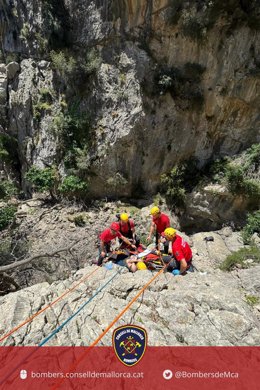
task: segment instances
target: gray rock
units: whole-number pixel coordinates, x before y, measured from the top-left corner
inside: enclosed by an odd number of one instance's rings
[[[254,233],[252,237],[252,241],[254,241],[256,245],[260,246],[260,235],[258,233]]]
[[[38,67],[41,69],[45,69],[49,66],[49,62],[48,62],[44,60],[43,60],[38,63]]]
[[[6,89],[5,89],[1,87],[0,88],[0,105],[5,105],[7,100],[7,93]]]
[[[149,336],[149,345],[259,345],[260,341],[259,332],[259,322],[251,307],[245,301],[239,285],[239,279],[221,272],[206,276],[199,273],[190,274],[184,277],[176,278],[168,274],[162,274],[145,292],[122,317],[116,325],[132,323],[145,327]],[[138,272],[133,275],[126,273],[119,275],[81,311],[79,315],[66,325],[64,329],[48,342],[48,345],[82,345],[83,340],[85,345],[92,343],[96,338],[124,308],[152,276],[151,272]],[[32,323],[22,328],[4,341],[4,345],[35,345],[41,341],[60,325],[90,298],[97,290],[110,280],[114,272],[99,268],[96,273],[55,305],[34,319]],[[75,275],[76,279],[70,279],[66,284],[58,282],[50,286],[46,283],[29,288],[0,298],[0,304],[2,311],[6,315],[0,321],[0,333],[3,334],[35,312],[49,303],[67,289],[73,285],[79,276],[87,275],[94,268],[88,267],[81,270]],[[246,270],[248,275],[257,274],[259,281],[260,267],[250,270]],[[101,345],[111,345],[111,333],[103,339]]]
[[[16,62],[10,62],[7,66],[6,68],[7,72],[7,76],[9,80],[13,79],[17,73],[20,69],[20,65]]]

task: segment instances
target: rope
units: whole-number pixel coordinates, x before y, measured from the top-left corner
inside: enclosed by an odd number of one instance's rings
[[[64,326],[72,320],[85,306],[93,300],[95,296],[105,288],[117,275],[121,273],[121,270],[118,271],[101,287],[93,294],[91,298],[90,298],[81,306],[80,306],[78,310],[66,320],[57,328],[48,336],[39,344],[39,348],[40,347],[44,345],[55,335],[62,330]]]
[[[68,372],[72,372],[77,366],[86,356],[91,350],[92,348],[98,344],[98,343],[112,327],[122,316],[131,306],[139,297],[152,282],[162,273],[163,273],[166,266],[163,267],[156,275],[151,278],[139,292],[131,301],[115,318],[108,326],[98,337],[87,349],[76,361],[73,365],[70,366],[68,370],[65,371]],[[55,390],[59,388],[66,378],[62,378],[57,384],[53,386],[50,390]]]
[[[79,282],[72,287],[70,288],[52,302],[31,316],[27,318],[27,319],[17,326],[15,327],[3,336],[0,338],[0,342],[2,341],[21,328],[25,325],[33,321],[34,317],[35,318],[42,313],[59,301],[64,298],[67,294],[71,292],[82,283],[86,280],[98,270],[100,268],[96,268],[96,269],[79,280]]]
[[[91,301],[97,293],[101,291],[105,286],[104,284],[104,286],[97,290],[97,291],[82,307],[78,309],[78,311],[62,324],[59,330],[56,330],[39,344],[35,349],[33,348],[31,352],[20,362],[6,374],[4,378],[0,378],[0,385],[1,385],[6,382],[6,381],[13,373],[17,371],[20,366],[24,363],[22,362],[28,361],[29,358],[37,352],[39,348],[43,345],[67,323],[85,306],[87,305],[87,303]],[[105,284],[107,285],[121,270],[120,270]],[[87,276],[89,276],[95,272],[92,272],[92,273]],[[98,267],[95,271],[99,269]]]
[[[145,285],[139,292],[131,301],[118,315],[109,325],[101,334],[90,346],[90,347],[94,347],[105,335],[111,328],[121,317],[132,305],[139,297],[150,284],[162,273],[163,273],[165,267],[159,271],[156,275],[151,278],[150,281],[145,284]]]

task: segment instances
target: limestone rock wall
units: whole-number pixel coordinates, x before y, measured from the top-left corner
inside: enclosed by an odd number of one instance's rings
[[[243,21],[232,28],[230,17],[223,10],[223,15],[217,18],[214,25],[202,32],[202,40],[196,39],[184,33],[183,27],[187,21],[195,17],[201,18],[201,11],[191,6],[185,8],[179,22],[168,22],[174,8],[174,1],[81,1],[57,0],[48,11],[59,25],[58,35],[73,48],[82,51],[95,46],[103,60],[94,80],[90,81],[86,93],[81,94],[81,104],[91,109],[93,115],[92,128],[93,141],[87,158],[91,175],[91,191],[94,196],[120,195],[133,196],[157,191],[161,174],[169,171],[176,162],[195,156],[202,167],[210,159],[225,155],[233,155],[259,140],[259,33]],[[26,171],[28,165],[35,163],[42,167],[53,162],[63,165],[58,156],[59,140],[50,132],[51,118],[56,112],[42,116],[37,132],[31,116],[32,105],[28,94],[52,84],[53,70],[51,64],[40,65],[42,57],[48,59],[48,48],[43,48],[45,41],[52,42],[51,28],[46,27],[46,9],[35,0],[30,0],[25,9],[15,2],[4,17],[10,21],[5,28],[4,50],[17,52],[22,58],[20,75],[9,83],[10,92],[7,101],[9,124],[7,128],[10,133],[16,132],[19,140],[22,170]],[[155,76],[167,68],[182,72],[187,64],[200,65],[204,70],[199,81],[186,80],[184,97],[176,95],[173,90],[159,91]],[[196,100],[189,100],[189,92],[196,83],[203,102],[196,106]],[[107,180],[116,174],[120,178],[119,183],[113,186],[107,186]],[[16,20],[16,34],[10,34]],[[54,99],[58,105],[60,97],[58,92]]]
[[[91,168],[99,177],[93,181],[93,190],[97,195],[102,191],[103,183],[100,179],[100,171],[107,177],[118,171],[128,182],[127,191],[132,192],[141,187],[145,191],[155,191],[159,182],[161,173],[169,171],[175,162],[193,156],[197,157],[202,165],[213,157],[234,154],[254,142],[259,142],[259,115],[258,111],[259,101],[259,79],[256,73],[259,56],[259,34],[247,27],[242,25],[227,36],[227,22],[221,20],[207,34],[207,39],[202,43],[184,36],[179,25],[172,26],[167,23],[167,14],[170,9],[168,1],[122,2],[115,1],[96,9],[95,16],[99,13],[105,20],[102,32],[95,40],[102,46],[104,58],[113,62],[113,66],[102,66],[99,75],[101,90],[105,80],[114,79],[116,65],[119,81],[126,72],[128,80],[132,79],[131,83],[126,81],[125,86],[124,104],[120,102],[122,96],[115,97],[121,90],[112,86],[118,84],[115,80],[107,90],[109,95],[114,96],[113,105],[109,103],[105,92],[100,94],[100,109],[97,114],[98,122],[102,124],[102,138],[97,125],[98,146],[94,153],[96,159]],[[205,67],[201,84],[203,92],[204,104],[202,110],[191,110],[187,107],[182,108],[170,94],[157,95],[146,93],[153,88],[155,71],[163,65],[180,69],[188,63],[195,63]],[[121,62],[112,55],[106,54],[106,42],[109,42],[109,49],[113,54],[114,39],[119,39],[121,47],[121,56],[128,57],[128,68],[122,68]],[[89,14],[79,19],[86,29],[89,24]],[[134,112],[131,108],[133,93],[136,101]],[[122,44],[122,36],[126,42]]]

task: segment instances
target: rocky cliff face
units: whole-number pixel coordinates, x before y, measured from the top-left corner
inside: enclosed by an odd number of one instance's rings
[[[99,80],[104,87],[97,115],[102,132],[97,131],[97,155],[107,154],[98,163],[98,169],[93,165],[94,171],[100,175],[100,168],[109,178],[116,170],[129,181],[129,189],[133,189],[136,184],[141,185],[145,191],[155,191],[159,181],[161,173],[169,171],[175,162],[194,156],[203,164],[213,157],[233,154],[259,139],[258,106],[258,97],[259,79],[254,73],[258,66],[259,46],[258,34],[247,26],[242,25],[227,36],[229,21],[220,21],[208,31],[204,40],[197,40],[183,34],[181,22],[171,26],[168,20],[168,15],[171,10],[170,3],[165,1],[148,1],[143,3],[130,1],[126,5],[119,2],[111,36],[124,37],[125,43],[120,40],[121,50],[117,64],[111,53],[116,46],[111,42],[108,55],[113,62],[112,66],[100,67]],[[173,86],[173,91],[167,84],[167,69],[175,69],[174,77],[180,77],[180,83],[185,84],[185,90],[178,92],[178,86]],[[191,64],[190,74],[183,78],[176,71],[182,72],[187,64]],[[201,14],[192,8],[186,11],[191,18]],[[159,89],[155,82],[158,71],[160,75],[159,83],[165,88]],[[114,73],[117,86],[113,92],[111,80]],[[204,69],[202,77],[197,74],[197,64]],[[97,179],[98,192],[103,184]],[[88,25],[88,20],[82,19],[82,25]],[[197,102],[201,97],[204,102],[201,106]],[[102,44],[104,54],[107,48]],[[197,84],[198,91],[192,87]]]
[[[50,129],[53,118],[60,113],[61,92],[67,93],[67,101],[77,94],[80,99],[80,108],[91,112],[92,139],[84,159],[91,173],[92,193],[98,196],[113,194],[134,195],[140,190],[149,193],[157,190],[161,174],[170,170],[174,163],[195,156],[202,167],[210,159],[225,155],[232,155],[259,140],[259,39],[256,1],[249,6],[230,1],[221,8],[218,1],[198,1],[194,3],[173,1],[75,1],[39,2],[35,0],[27,2],[26,8],[16,1],[3,3],[1,18],[4,57],[13,52],[20,60],[20,72],[8,80],[8,85],[2,85],[1,104],[7,106],[7,130],[19,139],[20,156],[23,173],[31,163],[43,166],[54,163],[60,165],[60,171],[64,173],[63,161],[58,151],[60,140]],[[92,47],[96,48],[102,62],[96,73],[80,90],[78,76],[76,82],[67,81],[64,75],[62,83],[57,83],[49,55],[50,49],[59,50],[65,46],[83,63],[85,54]],[[40,107],[40,114],[35,116],[35,108],[42,88],[52,90],[52,107]],[[117,171],[118,181],[111,186],[104,186],[104,179],[113,178]],[[74,82],[74,92],[70,86]]]

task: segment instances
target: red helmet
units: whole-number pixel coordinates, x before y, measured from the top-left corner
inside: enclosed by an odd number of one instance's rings
[[[120,229],[120,227],[118,223],[114,222],[110,225],[110,229],[115,231],[119,231]]]

